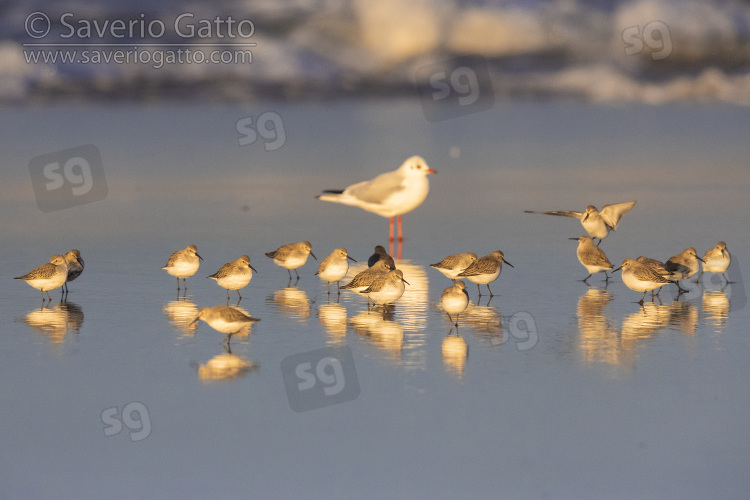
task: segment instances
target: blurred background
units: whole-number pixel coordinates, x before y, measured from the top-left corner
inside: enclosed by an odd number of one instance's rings
[[[420,67],[461,56],[486,60],[496,99],[570,98],[596,102],[721,102],[750,104],[750,4],[736,0],[685,1],[671,0],[616,1],[612,0],[504,1],[458,0],[359,0],[219,1],[208,4],[185,1],[46,1],[10,0],[0,6],[0,101],[13,104],[54,100],[176,100],[233,102],[269,98],[281,99],[412,94],[415,86],[429,85],[417,75]],[[163,50],[219,42],[221,62],[164,63]],[[113,43],[130,54],[130,63],[81,58],[81,54],[93,44]],[[64,62],[47,47],[25,43],[78,44],[75,62]],[[200,25],[200,21],[231,18],[239,24]],[[252,63],[235,54],[250,49]],[[110,29],[114,20],[122,20],[124,29]],[[33,12],[42,13],[46,18],[32,18]],[[88,23],[92,31],[80,31]],[[211,50],[202,47],[206,59]]]

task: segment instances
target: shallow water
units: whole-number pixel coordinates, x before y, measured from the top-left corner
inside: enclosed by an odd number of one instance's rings
[[[269,104],[245,109],[197,107],[79,107],[6,109],[0,125],[3,148],[2,218],[0,393],[3,399],[1,490],[5,497],[168,497],[292,495],[349,497],[490,495],[559,498],[740,496],[750,485],[744,470],[750,456],[750,434],[744,420],[750,409],[746,293],[742,273],[748,274],[747,109],[699,106],[622,108],[544,103],[497,104],[492,110],[438,123],[427,123],[417,101]],[[319,260],[341,245],[362,265],[376,244],[387,244],[387,221],[369,213],[313,199],[322,189],[341,187],[395,167],[410,154],[421,154],[436,171],[426,203],[403,218],[406,236],[400,266],[411,286],[388,313],[367,311],[365,299],[350,291],[330,294],[314,274],[319,261],[309,260],[296,283],[262,254],[285,243],[309,239]],[[572,240],[583,231],[576,220],[524,214],[522,210],[575,209],[631,200],[639,202],[601,245],[613,263],[642,254],[663,260],[693,245],[700,255],[723,239],[733,255],[732,286],[723,288],[713,274],[678,299],[669,287],[641,308],[616,274],[607,287],[596,274],[586,287]],[[103,200],[45,213],[38,209],[27,166],[33,157],[89,143],[100,150],[108,190]],[[514,268],[504,267],[491,300],[469,284],[472,303],[455,331],[437,304],[449,280],[428,265],[454,252],[474,251],[481,255],[500,248]],[[338,405],[320,395],[317,409],[293,412],[281,367],[284,359],[324,348],[339,353],[352,349]],[[231,340],[231,357],[221,335],[202,322],[189,325],[200,307],[226,304],[226,292],[204,277],[246,252],[257,270],[239,305],[261,321]],[[12,279],[71,247],[80,249],[87,267],[62,305],[56,289],[50,306],[42,309],[39,292]],[[287,140],[279,149],[267,151],[261,141],[240,147],[236,121],[271,110],[282,118]],[[170,253],[194,242],[204,259],[184,298],[178,297],[174,279],[161,269]]]

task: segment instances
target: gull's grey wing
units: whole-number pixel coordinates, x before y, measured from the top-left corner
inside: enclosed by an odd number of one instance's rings
[[[607,225],[612,230],[616,230],[617,225],[624,214],[630,211],[636,203],[635,201],[616,204],[605,205],[600,212],[600,214]]]
[[[350,195],[368,203],[382,204],[393,194],[404,189],[403,183],[404,177],[397,172],[389,172],[380,175],[371,180],[358,183],[347,188],[344,192],[345,195]]]
[[[584,214],[580,212],[574,211],[549,211],[545,212],[537,211],[524,211],[525,213],[540,214],[571,217],[576,218],[580,220],[583,218]]]

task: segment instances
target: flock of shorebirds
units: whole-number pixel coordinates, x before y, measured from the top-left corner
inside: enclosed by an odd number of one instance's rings
[[[675,284],[681,294],[685,291],[678,282],[692,278],[703,264],[698,280],[704,272],[721,273],[727,283],[731,283],[724,274],[730,264],[731,256],[724,242],[719,242],[701,258],[692,246],[663,262],[641,256],[636,259],[625,259],[616,270],[598,244],[615,229],[623,216],[636,205],[636,201],[603,206],[601,211],[590,204],[584,212],[570,211],[526,212],[577,218],[588,234],[571,240],[578,240],[577,258],[590,274],[582,281],[586,282],[595,273],[604,272],[606,282],[610,277],[606,271],[622,271],[622,282],[629,288],[643,293],[638,303],[642,305],[647,292],[658,293],[664,285]],[[327,190],[317,199],[355,206],[390,219],[390,242],[394,241],[393,218],[398,216],[398,240],[403,240],[401,215],[414,209],[425,200],[429,192],[427,176],[435,172],[421,157],[415,156],[406,160],[399,169],[350,186],[343,190]],[[348,260],[355,261],[344,248],[337,248],[321,262],[315,274],[328,285],[337,282],[337,294],[342,289],[355,291],[364,295],[376,305],[385,306],[399,300],[408,282],[384,247],[378,245],[368,261],[368,268],[356,275],[348,284],[339,285],[349,270]],[[474,253],[453,254],[430,266],[453,280],[453,284],[442,292],[440,302],[450,321],[457,325],[459,315],[467,308],[469,300],[466,284],[459,278],[465,278],[476,284],[480,298],[482,283],[493,297],[490,283],[499,278],[503,263],[513,267],[499,250],[480,258]],[[75,249],[62,255],[54,254],[49,262],[16,279],[20,279],[39,290],[51,300],[49,291],[62,286],[67,294],[67,283],[81,275],[84,265],[80,252]],[[258,319],[228,305],[201,308],[194,322],[202,320],[218,331],[229,334]],[[236,290],[241,301],[240,290],[249,284],[255,269],[250,263],[250,256],[244,255],[224,265],[208,278],[214,279],[219,286],[226,289],[228,303],[231,290]],[[299,277],[297,270],[306,263],[309,255],[317,260],[308,241],[284,245],[266,254],[277,266],[287,269],[291,281],[291,269]],[[179,292],[181,277],[186,290],[186,279],[196,274],[202,259],[194,244],[171,254],[163,269],[176,278]]]

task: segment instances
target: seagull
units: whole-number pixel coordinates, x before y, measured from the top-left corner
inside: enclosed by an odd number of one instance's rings
[[[596,207],[592,205],[588,205],[585,212],[569,211],[550,211],[546,212],[530,211],[524,213],[542,214],[571,217],[579,219],[582,225],[591,237],[599,239],[597,246],[601,243],[602,239],[606,237],[610,231],[614,231],[623,215],[631,210],[637,201],[628,202],[608,205],[603,206],[602,210],[598,211]]]
[[[323,194],[316,197],[321,200],[355,206],[389,219],[390,223],[389,242],[394,243],[394,217],[398,216],[398,239],[399,243],[403,241],[402,225],[401,215],[411,211],[423,203],[429,192],[428,174],[437,173],[434,169],[430,168],[421,156],[411,156],[397,170],[381,174],[373,179],[352,185],[343,190],[325,190]]]

